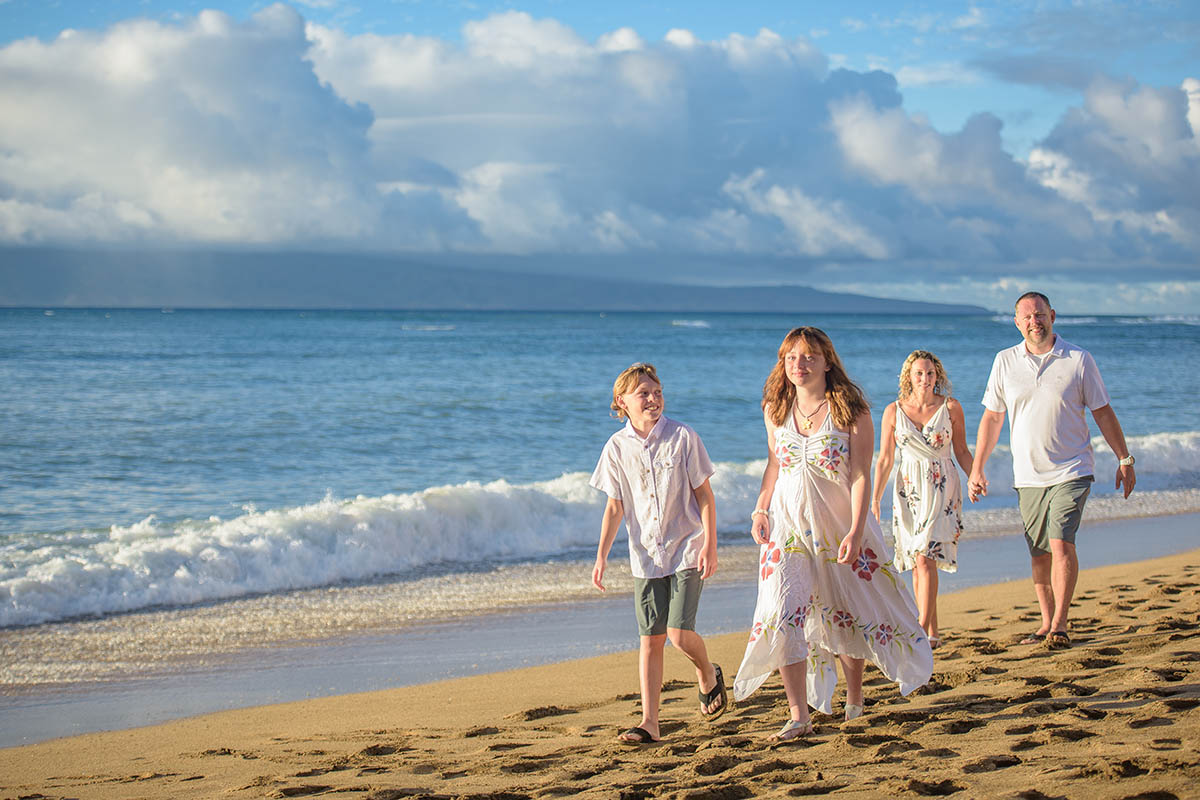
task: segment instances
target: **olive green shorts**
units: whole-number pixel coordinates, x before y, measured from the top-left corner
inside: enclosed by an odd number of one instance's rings
[[[1086,500],[1094,480],[1092,475],[1047,487],[1017,487],[1020,512],[1025,529],[1028,548],[1031,555],[1044,555],[1050,552],[1050,540],[1055,539],[1074,544]]]
[[[698,606],[703,584],[699,569],[685,569],[668,576],[657,578],[635,578],[634,601],[640,636],[662,635],[670,628],[694,631]]]

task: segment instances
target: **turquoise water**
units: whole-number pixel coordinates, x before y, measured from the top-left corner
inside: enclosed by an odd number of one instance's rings
[[[585,484],[605,440],[616,426],[607,409],[612,378],[635,359],[654,362],[664,382],[668,414],[697,428],[720,469],[716,480],[721,536],[741,535],[766,450],[758,397],[782,336],[794,325],[815,324],[830,333],[852,376],[865,387],[878,413],[894,396],[897,370],[908,352],[919,347],[939,353],[965,406],[972,446],[983,386],[995,351],[1020,340],[1008,317],[717,314],[80,310],[0,310],[0,380],[5,396],[0,426],[0,627],[236,598],[260,593],[426,574],[464,564],[507,564],[582,557],[594,548],[600,499]],[[1060,318],[1056,331],[1095,354],[1138,462],[1141,506],[1121,513],[1147,516],[1192,509],[1200,482],[1200,318]],[[1004,447],[990,465],[994,496],[977,512],[976,532],[989,532],[988,510],[1012,507]]]

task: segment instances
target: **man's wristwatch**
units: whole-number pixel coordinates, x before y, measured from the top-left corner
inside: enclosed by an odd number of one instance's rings
[[[1125,456],[1127,457],[1119,459],[1119,466],[1133,466],[1135,462],[1135,458],[1131,455]]]

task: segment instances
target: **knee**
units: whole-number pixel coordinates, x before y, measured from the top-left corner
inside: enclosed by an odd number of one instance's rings
[[[667,635],[673,646],[685,652],[691,648],[699,637],[694,631],[690,630],[675,628],[668,628]]]
[[[651,635],[643,635],[641,638],[641,648],[645,651],[652,652],[662,652],[667,638],[667,634],[653,634]]]

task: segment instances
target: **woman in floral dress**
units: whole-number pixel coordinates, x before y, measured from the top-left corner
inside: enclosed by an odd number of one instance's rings
[[[869,659],[906,694],[929,681],[933,657],[910,594],[895,572],[877,522],[869,513],[873,425],[864,393],[849,378],[827,335],[817,328],[805,327],[790,331],[778,350],[778,361],[764,385],[763,406],[768,442],[768,459],[753,520],[752,535],[761,546],[758,599],[750,639],[734,685],[734,699],[745,699],[778,669],[789,701],[789,722],[771,738],[785,742],[811,733],[809,705],[829,715],[837,682],[834,660],[840,661],[847,685],[845,719],[861,715],[864,659]]]
[[[895,450],[900,449],[894,476],[892,519],[896,567],[901,570],[913,569],[913,584],[921,624],[935,649],[940,643],[936,603],[939,569],[951,573],[957,571],[957,543],[963,527],[961,482],[953,458],[969,476],[974,461],[966,441],[964,415],[961,405],[950,396],[951,385],[941,361],[929,351],[915,350],[906,358],[900,373],[898,400],[886,406],[881,420],[880,449],[875,472],[872,513],[879,520],[881,499],[892,468]]]

